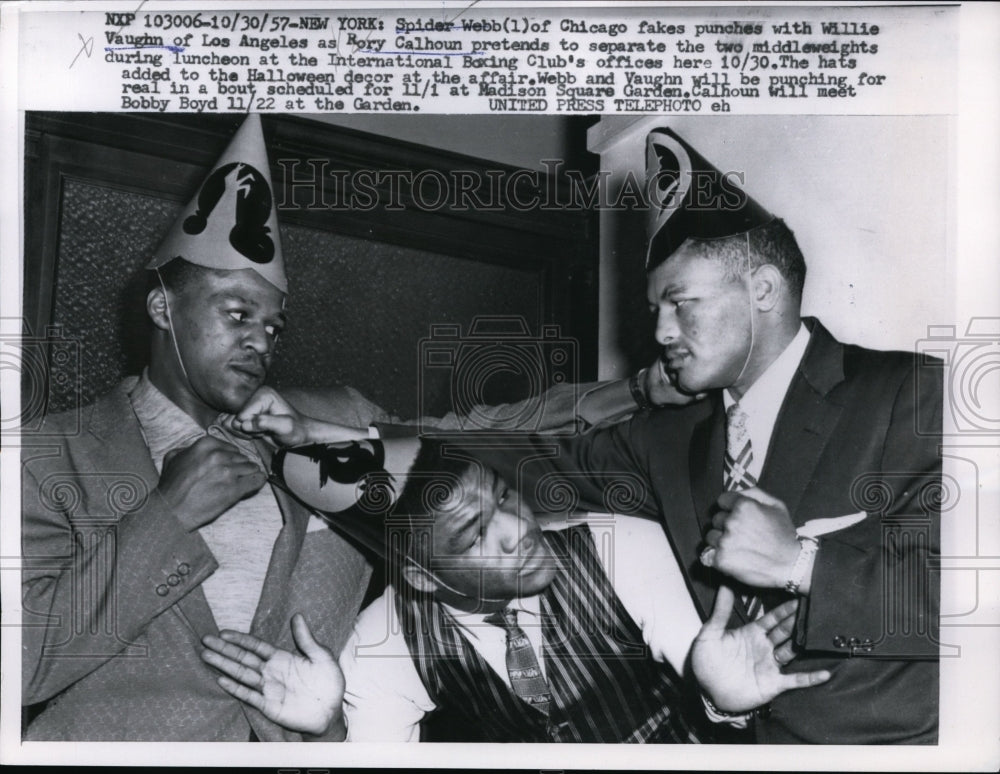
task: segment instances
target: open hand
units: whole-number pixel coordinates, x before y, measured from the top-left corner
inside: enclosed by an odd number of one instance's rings
[[[722,585],[718,592],[711,617],[702,627],[692,646],[692,667],[700,685],[718,709],[728,712],[744,712],[765,704],[784,691],[818,685],[830,679],[831,673],[825,670],[784,674],[780,668],[794,658],[790,639],[799,600],[791,600],[768,612],[760,618],[737,629],[725,629],[734,606],[735,594],[731,588]]]
[[[273,646],[249,634],[226,630],[221,633],[221,637],[205,636],[202,641],[207,649],[201,652],[203,660],[224,673],[217,681],[224,690],[258,710],[272,721],[290,730],[316,735],[324,734],[330,727],[331,722],[340,718],[344,689],[344,678],[337,662],[330,652],[315,641],[302,615],[296,613],[291,622],[293,637],[299,653],[293,653]]]

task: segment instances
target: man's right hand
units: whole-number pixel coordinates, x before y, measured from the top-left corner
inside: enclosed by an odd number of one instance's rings
[[[237,502],[258,491],[267,480],[265,472],[233,445],[206,435],[183,450],[168,453],[165,458],[157,490],[187,530],[193,531],[213,521]]]
[[[252,438],[263,437],[280,447],[292,447],[312,442],[309,433],[311,419],[297,411],[273,387],[261,386],[251,397],[238,414],[225,418],[224,423],[231,430]]]
[[[658,357],[653,363],[640,374],[642,388],[649,402],[655,406],[680,405],[685,405],[705,397],[705,393],[691,395],[680,391],[671,381],[665,370],[662,357]]]
[[[236,416],[227,416],[224,422],[228,429],[247,437],[256,438],[262,437],[279,447],[293,447],[307,444],[330,443],[342,443],[367,439],[369,435],[367,428],[358,428],[320,420],[298,412],[273,388],[261,386]]]

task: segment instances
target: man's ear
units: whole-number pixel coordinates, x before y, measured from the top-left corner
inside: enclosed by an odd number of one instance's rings
[[[415,589],[425,593],[433,593],[439,589],[440,585],[433,575],[425,569],[412,561],[406,560],[401,569],[405,581]]]
[[[146,307],[147,313],[156,328],[166,331],[170,329],[168,304],[163,287],[155,287],[149,291],[146,301]]]
[[[771,311],[778,303],[784,291],[784,278],[778,269],[773,264],[763,264],[755,269],[753,273],[753,297],[756,307],[763,312]]]

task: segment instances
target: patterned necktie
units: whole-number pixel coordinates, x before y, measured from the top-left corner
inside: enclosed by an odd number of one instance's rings
[[[734,403],[726,411],[727,424],[726,429],[727,438],[724,465],[724,491],[739,491],[756,486],[758,480],[748,471],[753,459],[753,455],[749,432],[747,426],[748,416],[738,403]]]
[[[726,449],[724,461],[724,491],[741,491],[757,485],[757,480],[749,470],[753,457],[751,441],[747,426],[748,416],[738,403],[734,403],[726,411]],[[762,612],[760,596],[755,595],[742,595],[749,621],[755,620]]]
[[[541,672],[537,656],[525,633],[517,624],[517,611],[508,608],[486,616],[485,622],[501,627],[506,631],[506,664],[511,685],[515,694],[533,708],[548,716],[551,697],[547,683]]]

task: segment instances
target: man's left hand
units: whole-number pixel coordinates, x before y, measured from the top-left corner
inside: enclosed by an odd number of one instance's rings
[[[217,681],[225,691],[257,709],[272,721],[290,730],[316,736],[325,734],[333,725],[342,726],[341,704],[345,688],[343,675],[336,660],[331,653],[314,639],[302,615],[296,613],[291,622],[293,636],[298,652],[294,653],[278,648],[249,634],[225,630],[220,637],[208,635],[201,640],[206,647],[201,658],[224,674]]]
[[[738,492],[724,492],[718,499],[719,511],[713,518],[713,527],[706,535],[707,549],[702,553],[701,560],[706,566],[713,567],[741,582],[759,588],[782,588],[790,577],[800,550],[797,534],[786,507],[781,501],[756,487]]]
[[[757,620],[736,629],[725,629],[734,605],[735,594],[728,586],[720,586],[710,619],[703,626],[693,644],[691,656],[692,667],[699,684],[717,708],[726,712],[742,713],[763,705],[785,691],[817,685],[830,679],[831,673],[825,670],[784,674],[780,668],[795,657],[789,640],[799,600],[791,600],[770,611]]]

